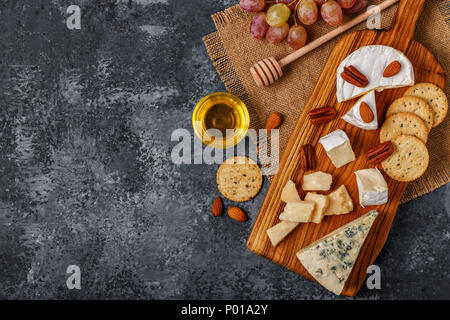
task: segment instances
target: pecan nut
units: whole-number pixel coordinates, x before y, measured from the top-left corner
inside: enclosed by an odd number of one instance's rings
[[[369,150],[367,154],[368,159],[371,164],[378,164],[382,162],[388,158],[392,155],[394,151],[394,147],[390,141],[387,141]]]
[[[306,171],[313,170],[315,169],[317,165],[317,161],[314,148],[312,145],[308,144],[301,146],[300,153],[300,164],[302,169]]]
[[[366,76],[359,71],[353,66],[352,65],[348,67],[344,67],[344,71],[341,74],[341,76],[345,81],[358,87],[365,88],[368,84],[368,80]]]
[[[319,124],[323,124],[333,120],[336,117],[337,113],[336,109],[332,107],[320,107],[322,108],[317,108],[313,110],[308,113],[311,123],[315,125]]]

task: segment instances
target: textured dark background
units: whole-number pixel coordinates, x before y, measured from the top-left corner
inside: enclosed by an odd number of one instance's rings
[[[127,298],[168,299],[178,298],[197,299],[315,299],[336,297],[319,286],[248,251],[244,245],[268,186],[267,179],[259,196],[243,205],[251,221],[239,224],[224,215],[216,219],[209,214],[211,201],[218,195],[215,180],[216,165],[173,165],[169,155],[175,143],[170,140],[171,133],[178,128],[191,129],[190,117],[195,103],[205,94],[225,90],[207,56],[201,37],[215,29],[209,15],[237,3],[233,0],[165,0],[101,1],[97,0],[43,1],[3,0],[0,4],[0,149],[0,299]],[[432,193],[401,206],[386,245],[376,262],[382,270],[382,289],[371,291],[364,286],[357,297],[362,299],[423,298],[450,298],[449,223],[449,189],[448,184]],[[81,30],[68,30],[65,24],[66,8],[71,4],[79,4],[82,10]],[[82,274],[82,290],[68,290],[66,286],[66,267],[71,264],[80,265]]]

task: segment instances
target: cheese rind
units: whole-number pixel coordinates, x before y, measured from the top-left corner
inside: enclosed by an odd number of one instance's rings
[[[315,203],[315,208],[312,215],[311,222],[315,223],[317,224],[321,222],[325,214],[326,209],[327,209],[329,204],[329,200],[328,196],[315,193],[311,192],[308,192],[305,197],[305,201],[310,201]]]
[[[281,222],[272,227],[266,231],[271,242],[273,246],[276,246],[289,234],[298,226],[298,223],[287,221],[281,221]]]
[[[414,69],[412,64],[406,56],[401,52],[389,46],[376,45],[362,47],[355,51],[344,59],[339,66],[337,70],[337,100],[340,102],[352,99],[372,90],[381,91],[388,88],[394,88],[414,85]],[[350,65],[354,66],[359,71],[367,77],[369,84],[363,89],[345,81],[340,74],[344,71],[344,67],[349,67]],[[395,60],[401,63],[401,69],[399,73],[391,77],[383,77],[383,73],[387,66]]]
[[[284,212],[280,214],[279,219],[294,222],[303,223],[310,222],[312,217],[313,212],[315,207],[315,203],[310,201],[301,201],[297,202],[289,202],[285,207]]]
[[[361,248],[378,214],[378,211],[373,210],[361,217],[349,223],[302,249],[297,253],[297,257],[304,267],[314,278],[318,282],[327,289],[337,295],[340,295],[350,274],[359,254]]]
[[[322,145],[331,161],[336,168],[339,168],[357,159],[350,144],[349,138],[346,133],[342,130],[338,129],[323,137],[318,140]]]
[[[386,182],[383,176],[380,171],[376,168],[370,168],[368,169],[359,170],[355,172],[359,193],[359,202],[362,207],[373,205],[381,205],[387,203],[388,199],[388,187]]]
[[[376,103],[374,89],[359,99],[355,104],[342,118],[347,122],[353,125],[362,129],[369,130],[376,130],[378,127],[378,123]],[[369,107],[374,115],[374,119],[369,123],[364,122],[361,116],[360,111],[360,106],[362,102],[365,102]]]
[[[287,203],[290,202],[301,201],[301,200],[294,182],[291,180],[289,180],[286,184],[282,191],[281,196],[281,200]]]
[[[354,209],[353,201],[346,188],[345,185],[341,185],[339,188],[332,192],[328,195],[329,201],[329,205],[324,215],[337,215],[346,214],[350,212]]]
[[[310,174],[305,174],[303,177],[303,182],[302,189],[306,191],[329,191],[332,183],[332,175],[321,171],[318,171]]]

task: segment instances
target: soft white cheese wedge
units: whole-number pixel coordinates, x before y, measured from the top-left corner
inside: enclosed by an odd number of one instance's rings
[[[375,97],[375,91],[373,90],[368,93],[359,99],[351,109],[342,118],[347,122],[353,125],[362,129],[369,130],[375,130],[378,128],[378,124],[377,111]],[[374,115],[374,119],[369,123],[364,122],[361,117],[360,112],[360,106],[363,101],[369,106],[372,111]]]
[[[388,187],[386,182],[383,176],[380,171],[376,168],[370,168],[368,169],[359,170],[355,172],[359,193],[359,202],[362,207],[373,205],[381,205],[387,203],[388,199]]]
[[[357,159],[356,158],[347,135],[342,129],[338,129],[319,139],[319,141],[324,148],[328,156],[337,169],[339,168]]]
[[[389,46],[376,45],[362,47],[355,51],[344,59],[339,66],[337,70],[337,100],[340,102],[352,99],[372,90],[381,91],[388,88],[394,88],[414,85],[414,72],[413,65],[403,53]],[[365,88],[361,88],[347,82],[341,77],[341,73],[344,71],[344,67],[348,67],[352,65],[368,78],[369,83]],[[394,61],[398,61],[401,65],[401,69],[399,73],[391,77],[383,77],[384,69]]]
[[[340,295],[350,274],[359,254],[361,248],[378,214],[379,213],[374,210],[361,217],[349,223],[302,249],[297,253],[297,257],[305,268],[314,278],[318,282],[324,287],[337,295]]]

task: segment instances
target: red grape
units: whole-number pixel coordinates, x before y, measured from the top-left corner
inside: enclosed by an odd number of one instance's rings
[[[276,3],[283,3],[290,6],[288,7],[293,11],[294,11],[297,4],[297,1],[299,0],[276,0]]]
[[[314,0],[314,2],[318,5],[322,5],[323,4],[327,1],[329,0]]]
[[[342,9],[343,13],[346,14],[351,14],[356,13],[362,10],[367,6],[368,2],[368,0],[356,0],[355,4],[350,8],[346,9]]]
[[[302,26],[292,26],[289,31],[288,36],[288,42],[291,48],[295,49],[295,50],[299,49],[305,45],[307,40],[307,34],[306,29]]]
[[[346,9],[350,8],[355,4],[356,0],[338,0],[338,3],[341,8],[346,8]]]
[[[269,30],[267,31],[266,38],[270,43],[278,43],[284,39],[285,39],[288,34],[289,30],[289,24],[285,22],[282,26],[278,27],[269,27]]]
[[[262,12],[255,14],[251,22],[250,27],[250,33],[253,38],[260,39],[264,38],[269,28],[269,26],[266,21],[265,14]]]
[[[302,23],[306,25],[310,25],[317,21],[318,17],[318,8],[316,3],[312,0],[304,0],[299,6],[297,10],[298,18]]]
[[[321,8],[321,15],[324,20],[330,25],[333,26],[337,26],[341,24],[343,20],[343,15],[342,10],[338,3],[334,0],[330,0],[323,4]]]
[[[265,9],[265,0],[240,0],[240,5],[243,10],[250,12],[259,12]]]

